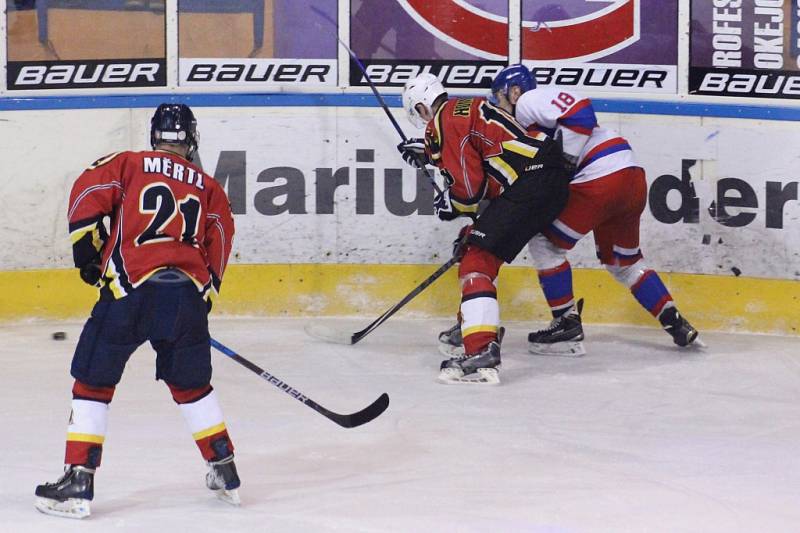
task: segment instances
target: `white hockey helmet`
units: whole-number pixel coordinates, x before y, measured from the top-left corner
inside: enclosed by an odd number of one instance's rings
[[[417,128],[424,128],[428,122],[418,113],[417,105],[422,104],[432,115],[434,101],[440,96],[446,92],[441,82],[434,74],[428,73],[423,73],[407,82],[404,87],[402,95],[403,106],[408,116],[410,122]]]

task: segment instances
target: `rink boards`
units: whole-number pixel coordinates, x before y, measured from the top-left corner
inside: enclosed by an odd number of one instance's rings
[[[372,319],[412,289],[446,260],[461,223],[441,223],[432,213],[430,184],[403,164],[394,148],[398,140],[382,111],[373,107],[195,107],[201,137],[200,156],[204,169],[224,184],[232,203],[237,229],[231,265],[216,310],[227,313],[279,316],[356,315]],[[800,246],[797,160],[794,146],[800,145],[800,133],[793,122],[692,116],[602,113],[599,120],[628,138],[649,178],[649,201],[642,220],[642,249],[649,265],[661,272],[681,308],[699,327],[797,333],[793,310],[800,308]],[[85,166],[105,154],[123,149],[147,149],[150,108],[4,112],[1,129],[8,142],[0,147],[7,170],[0,198],[0,318],[85,316],[95,295],[73,272],[65,219],[70,184]],[[587,299],[586,318],[588,322],[653,324],[622,287],[597,266],[591,238],[584,238],[570,257],[576,272],[576,294]],[[501,273],[499,289],[504,320],[544,319],[547,310],[525,252]],[[454,270],[409,305],[409,311],[421,316],[452,316],[459,302]],[[408,136],[419,134],[406,127]]]
[[[277,264],[273,265],[234,265],[230,267],[219,302],[215,304],[214,313],[259,316],[360,316],[366,325],[396,303],[436,269],[433,265],[389,265]],[[797,310],[800,299],[800,285],[797,281],[671,273],[661,274],[682,310],[699,329],[792,334],[798,334]],[[0,272],[0,321],[30,317],[71,318],[87,316],[97,292],[80,281],[76,269]],[[635,300],[603,270],[579,269],[575,271],[575,295],[585,298],[584,320],[588,323],[654,325],[655,321],[636,304]],[[549,320],[548,308],[539,288],[533,269],[526,267],[504,267],[499,278],[499,295],[502,320]],[[454,268],[412,302],[400,314],[417,317],[454,317],[460,300]]]

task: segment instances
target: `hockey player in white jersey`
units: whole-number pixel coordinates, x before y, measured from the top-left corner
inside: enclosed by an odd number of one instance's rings
[[[626,286],[641,305],[656,318],[679,346],[688,346],[696,340],[698,333],[678,311],[669,292],[656,272],[645,264],[639,245],[640,217],[646,204],[647,188],[644,170],[639,166],[627,140],[614,131],[599,126],[590,100],[569,89],[557,87],[538,87],[528,69],[522,65],[511,65],[500,72],[493,82],[491,100],[510,113],[527,129],[542,131],[561,140],[565,156],[575,167],[575,174],[570,184],[570,196],[566,207],[548,229],[530,240],[529,253],[537,269],[539,280],[553,317],[550,327],[530,334],[528,339],[530,352],[547,355],[581,355],[585,353],[581,319],[582,301],[574,299],[571,267],[566,255],[582,237],[593,231],[598,258],[616,280]],[[451,346],[457,343],[458,331],[451,330],[440,335],[440,342]]]

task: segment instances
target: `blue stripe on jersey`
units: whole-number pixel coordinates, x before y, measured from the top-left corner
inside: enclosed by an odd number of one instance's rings
[[[560,119],[559,122],[566,127],[571,128],[581,128],[591,130],[598,125],[597,119],[594,110],[591,105],[587,105],[574,113]]]
[[[578,166],[578,171],[582,170],[587,166],[600,158],[619,152],[627,150],[631,150],[630,145],[626,142],[622,142],[624,143],[617,144],[604,149],[596,153],[591,157],[585,160]]]

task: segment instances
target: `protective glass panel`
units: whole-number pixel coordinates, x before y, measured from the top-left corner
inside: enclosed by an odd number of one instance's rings
[[[7,0],[8,86],[9,90],[135,87],[162,86],[166,84],[165,53],[166,49],[164,0]]]
[[[505,65],[508,54],[508,0],[351,0],[351,25],[350,40],[353,51],[364,65],[372,81],[378,85],[401,86],[409,79],[423,72],[432,72],[440,77],[446,86],[468,88],[489,87],[493,77]],[[366,80],[357,63],[351,60],[350,81],[351,85],[367,85]]]
[[[248,86],[289,84],[318,85],[336,85],[337,0],[179,0],[179,32],[180,84],[185,85],[227,85]]]
[[[677,93],[678,19],[678,0],[616,0],[593,2],[582,0],[522,0],[521,56],[526,65],[534,67],[538,83],[544,85],[553,84],[599,90],[635,92]]]

